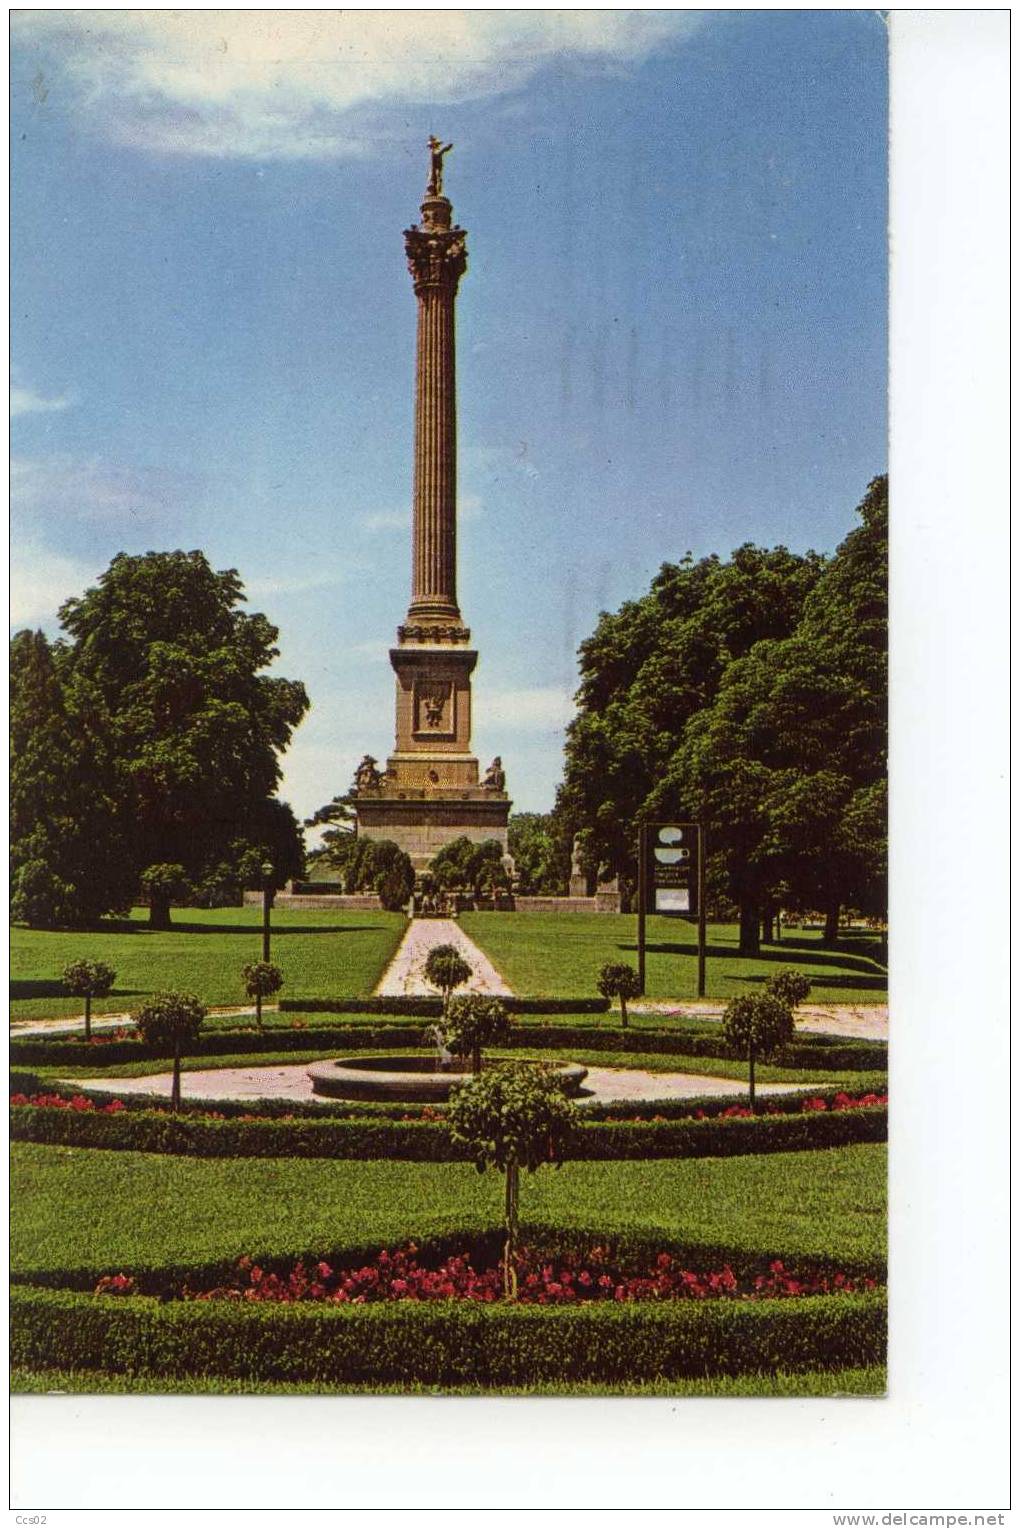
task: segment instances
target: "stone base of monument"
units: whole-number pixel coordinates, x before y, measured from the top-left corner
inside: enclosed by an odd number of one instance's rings
[[[325,1097],[355,1100],[385,1100],[402,1103],[447,1101],[455,1084],[465,1081],[473,1075],[467,1060],[443,1066],[435,1056],[381,1054],[312,1064],[307,1070],[315,1094]],[[555,1067],[555,1073],[567,1095],[577,1096],[588,1070],[580,1065],[563,1063]],[[539,1059],[526,1057],[514,1060],[539,1066]],[[483,1067],[494,1065],[483,1060]]]
[[[437,852],[457,838],[466,837],[474,844],[496,839],[507,853],[509,812],[512,804],[508,794],[477,787],[461,789],[447,787],[386,789],[359,793],[356,806],[358,836],[379,840],[391,840],[409,855],[416,872],[425,870]]]

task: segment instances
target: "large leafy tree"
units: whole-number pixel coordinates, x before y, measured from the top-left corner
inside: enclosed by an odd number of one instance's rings
[[[515,863],[516,874],[521,892],[527,894],[562,895],[566,893],[570,874],[571,838],[562,828],[552,813],[529,813],[511,814],[508,825],[508,850]]]
[[[848,536],[806,599],[801,619],[790,638],[762,641],[726,668],[714,701],[692,718],[662,781],[648,801],[649,813],[673,811],[694,815],[707,826],[710,842],[725,865],[729,892],[741,908],[741,949],[748,954],[757,950],[758,922],[781,882],[801,904],[825,909],[825,939],[836,940],[840,908],[847,903],[875,912],[884,909],[885,881],[887,481],[874,480],[859,510],[863,523]]]
[[[77,708],[70,704],[61,681],[62,644],[51,644],[41,631],[19,631],[11,641],[11,782],[10,786],[12,917],[38,925],[89,924],[105,913],[127,907],[134,889],[124,829],[116,810],[116,773],[99,708],[86,690],[81,691]]]
[[[748,544],[738,548],[727,562],[713,557],[663,565],[645,598],[625,603],[617,613],[602,613],[594,634],[581,645],[578,715],[568,729],[564,780],[557,798],[556,821],[571,834],[582,832],[590,861],[629,878],[634,877],[637,828],[649,798],[667,772],[689,721],[714,699],[727,666],[763,639],[789,635],[800,617],[806,597],[822,573],[823,559],[812,553],[800,557],[782,546],[765,550]]]
[[[277,657],[277,631],[265,616],[242,611],[243,588],[235,571],[214,571],[201,551],[117,555],[96,586],[64,604],[59,615],[68,637],[49,653],[60,694],[37,707],[46,753],[55,733],[72,739],[86,798],[98,781],[97,807],[73,798],[67,811],[75,829],[71,839],[87,848],[84,864],[67,869],[55,843],[46,844],[40,857],[54,875],[74,887],[77,902],[89,896],[97,913],[122,905],[149,867],[179,867],[189,887],[226,874],[244,882],[256,862],[272,860],[276,886],[300,869],[302,846],[294,814],[274,797],[280,778],[279,756],[309,705],[302,684],[261,672]],[[165,878],[154,875],[150,917],[159,925],[170,917]],[[21,633],[24,660],[41,672],[43,654]],[[110,857],[117,877],[101,875],[96,886],[95,865]]]

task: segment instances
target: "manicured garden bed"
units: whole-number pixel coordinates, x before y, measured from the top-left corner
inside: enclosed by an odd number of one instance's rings
[[[126,1110],[118,1098],[97,1105],[83,1096],[69,1105],[35,1105],[12,1098],[11,1133],[13,1140],[74,1146],[212,1157],[391,1159],[435,1162],[466,1161],[467,1153],[453,1142],[446,1126],[436,1118],[258,1118],[250,1114],[227,1119],[214,1109],[175,1114],[163,1109]],[[848,1103],[829,1109],[821,1095],[781,1109],[770,1102],[756,1118],[742,1106],[715,1100],[726,1108],[689,1110],[686,1118],[583,1120],[568,1151],[571,1158],[587,1161],[726,1156],[829,1148],[886,1140],[888,1115],[882,1101],[854,1107]]]

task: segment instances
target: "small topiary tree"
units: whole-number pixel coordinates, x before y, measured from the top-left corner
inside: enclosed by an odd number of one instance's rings
[[[62,975],[62,984],[70,994],[84,998],[85,1008],[84,1016],[86,1041],[91,1041],[91,1004],[93,998],[108,996],[116,979],[116,971],[105,962],[80,959],[66,966]]]
[[[455,988],[467,982],[472,974],[472,969],[456,946],[449,944],[439,944],[430,950],[425,964],[424,973],[426,980],[442,992],[444,1013],[448,1010],[451,994]]]
[[[156,993],[135,1017],[135,1024],[140,1037],[147,1045],[173,1057],[173,1077],[171,1095],[171,1110],[176,1112],[180,1106],[180,1082],[181,1060],[191,1042],[196,1039],[208,1011],[196,995],[173,991]]]
[[[270,997],[279,991],[283,985],[283,975],[279,967],[270,962],[260,960],[243,965],[241,973],[247,997],[255,999],[257,1028],[262,1030],[262,1004],[264,999]]]
[[[758,1058],[765,1060],[774,1055],[792,1037],[794,1026],[793,1014],[790,1006],[768,992],[739,995],[730,1001],[723,1012],[722,1033],[733,1055],[747,1058],[749,1067],[749,1099],[751,1110],[755,1111],[755,1063]]]
[[[449,999],[446,1006],[444,1039],[450,1050],[460,1056],[471,1054],[473,1074],[477,1075],[481,1072],[482,1046],[498,1044],[506,1035],[509,1024],[509,1015],[505,1006],[499,999],[479,994],[463,994]]]
[[[516,1260],[519,1224],[519,1176],[521,1167],[533,1172],[544,1163],[553,1162],[558,1167],[574,1133],[577,1110],[550,1069],[540,1064],[509,1063],[493,1067],[453,1090],[446,1119],[454,1141],[469,1148],[480,1173],[490,1164],[505,1174],[505,1216],[506,1236],[503,1261],[504,1296],[511,1300],[517,1297]]]
[[[770,977],[765,984],[765,991],[787,1005],[792,1010],[807,998],[811,990],[811,982],[807,976],[788,967]]]
[[[637,970],[624,963],[605,963],[598,974],[597,985],[599,993],[610,1000],[615,997],[619,997],[622,1025],[625,1029],[628,1025],[627,1001],[640,995],[640,987]]]

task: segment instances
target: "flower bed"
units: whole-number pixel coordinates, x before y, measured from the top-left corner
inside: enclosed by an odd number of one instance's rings
[[[757,1300],[853,1293],[878,1287],[872,1277],[817,1270],[791,1271],[779,1259],[771,1260],[766,1271],[737,1276],[730,1264],[708,1272],[689,1269],[674,1253],[659,1252],[652,1267],[639,1273],[627,1272],[607,1260],[607,1249],[595,1246],[583,1260],[564,1253],[552,1261],[523,1249],[517,1260],[520,1302],[542,1305],[563,1305],[602,1300],[616,1301],[734,1299]],[[420,1262],[416,1244],[392,1252],[385,1250],[359,1267],[337,1269],[324,1259],[306,1264],[301,1258],[285,1273],[269,1272],[248,1257],[240,1259],[231,1282],[197,1290],[186,1283],[178,1294],[185,1300],[234,1300],[289,1303],[311,1301],[360,1304],[382,1301],[468,1300],[490,1303],[503,1298],[502,1264],[475,1269],[469,1253],[450,1255],[433,1268]],[[96,1286],[95,1294],[137,1295],[134,1277],[122,1273],[103,1276]]]

